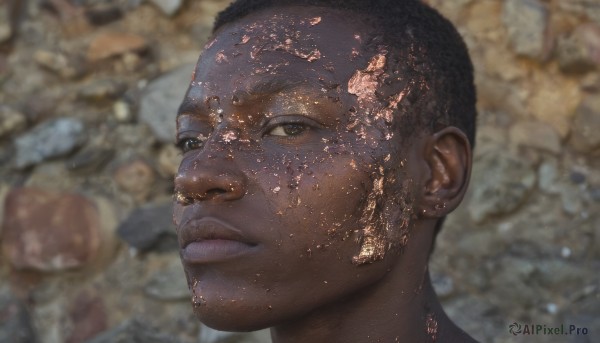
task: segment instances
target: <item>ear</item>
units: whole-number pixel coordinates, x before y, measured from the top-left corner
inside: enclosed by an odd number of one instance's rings
[[[425,183],[423,190],[420,213],[425,218],[440,218],[445,216],[456,208],[462,200],[466,191],[470,177],[472,161],[472,151],[469,141],[464,132],[455,127],[447,127],[430,136],[426,142],[423,157],[429,169],[429,178]]]

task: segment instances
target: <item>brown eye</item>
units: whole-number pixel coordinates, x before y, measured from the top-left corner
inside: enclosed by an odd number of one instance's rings
[[[295,124],[287,124],[279,125],[275,127],[268,133],[269,135],[278,136],[296,136],[301,134],[308,129],[305,125],[301,124],[297,124],[293,123]]]
[[[189,152],[189,151],[201,148],[203,145],[203,141],[199,139],[195,138],[187,138],[180,140],[177,144],[178,148],[184,153]]]

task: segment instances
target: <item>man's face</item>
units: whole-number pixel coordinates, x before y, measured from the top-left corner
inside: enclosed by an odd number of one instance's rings
[[[412,152],[403,150],[392,128],[396,119],[391,115],[406,92],[385,84],[404,83],[389,67],[387,46],[365,48],[371,29],[356,15],[329,9],[292,7],[273,9],[253,14],[221,29],[200,58],[178,118],[178,140],[185,151],[176,181],[175,219],[184,267],[193,296],[195,314],[206,324],[222,330],[251,330],[271,326],[300,316],[346,297],[379,281],[396,261],[409,236],[415,181],[410,168]]]

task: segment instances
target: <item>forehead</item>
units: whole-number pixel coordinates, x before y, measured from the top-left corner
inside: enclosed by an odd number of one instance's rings
[[[225,88],[235,89],[244,88],[259,79],[268,78],[278,79],[285,78],[292,82],[303,82],[316,79],[326,83],[344,83],[359,69],[363,69],[371,56],[364,52],[365,43],[373,31],[368,23],[358,14],[347,11],[317,7],[276,7],[254,13],[222,27],[207,45],[198,63],[195,73],[195,80],[199,82],[208,81],[202,88],[217,88],[221,91]]]

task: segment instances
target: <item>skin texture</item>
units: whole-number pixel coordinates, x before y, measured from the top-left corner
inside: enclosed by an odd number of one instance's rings
[[[365,43],[372,34],[371,26],[353,13],[311,7],[290,7],[262,10],[220,29],[201,56],[178,116],[178,141],[185,154],[175,181],[175,221],[195,313],[202,322],[219,330],[246,331],[272,327],[273,342],[464,342],[470,339],[447,319],[436,298],[428,279],[427,262],[436,221],[458,206],[468,183],[471,158],[469,143],[462,131],[449,127],[434,134],[416,132],[409,140],[394,133],[401,121],[395,111],[412,84],[400,76],[386,83],[395,73],[388,59],[391,50],[384,46],[367,47]]]

